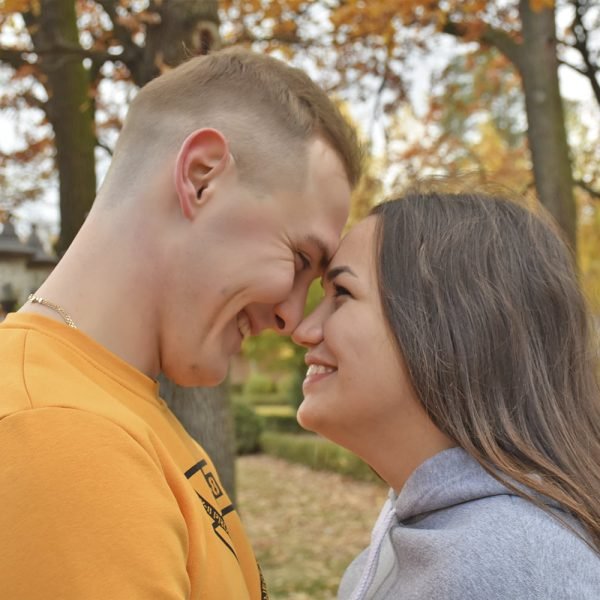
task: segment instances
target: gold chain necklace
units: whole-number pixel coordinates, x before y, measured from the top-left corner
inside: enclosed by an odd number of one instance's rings
[[[70,315],[60,306],[49,301],[44,298],[31,294],[27,297],[29,302],[43,305],[58,313],[63,319],[68,326],[74,329],[78,329]]]

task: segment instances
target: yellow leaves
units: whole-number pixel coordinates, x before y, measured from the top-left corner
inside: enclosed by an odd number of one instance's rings
[[[600,207],[597,202],[580,190],[576,190],[576,196],[578,215],[577,245],[578,261],[582,286],[592,310],[596,314],[600,314]]]

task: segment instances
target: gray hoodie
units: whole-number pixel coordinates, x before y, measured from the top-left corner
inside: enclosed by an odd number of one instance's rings
[[[391,491],[373,531],[370,547],[357,557],[344,574],[338,593],[338,600],[586,600],[600,600],[600,556],[555,518],[507,489],[492,477],[462,449],[454,448],[440,453],[424,463],[411,475],[398,496]],[[557,504],[545,499],[552,510],[581,532],[578,522],[561,510]]]

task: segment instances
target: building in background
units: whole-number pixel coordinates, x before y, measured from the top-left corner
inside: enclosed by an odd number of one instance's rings
[[[22,241],[17,234],[12,220],[10,216],[3,226],[0,236],[0,321],[6,313],[16,310],[24,302],[28,295],[37,289],[51,272],[57,262],[57,258],[46,252],[38,234],[36,226],[32,226],[31,233],[26,241]]]

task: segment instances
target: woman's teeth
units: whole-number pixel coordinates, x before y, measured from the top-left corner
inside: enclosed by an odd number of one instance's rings
[[[335,371],[335,368],[323,365],[311,364],[308,368],[306,375],[307,378],[314,375],[330,373]]]

